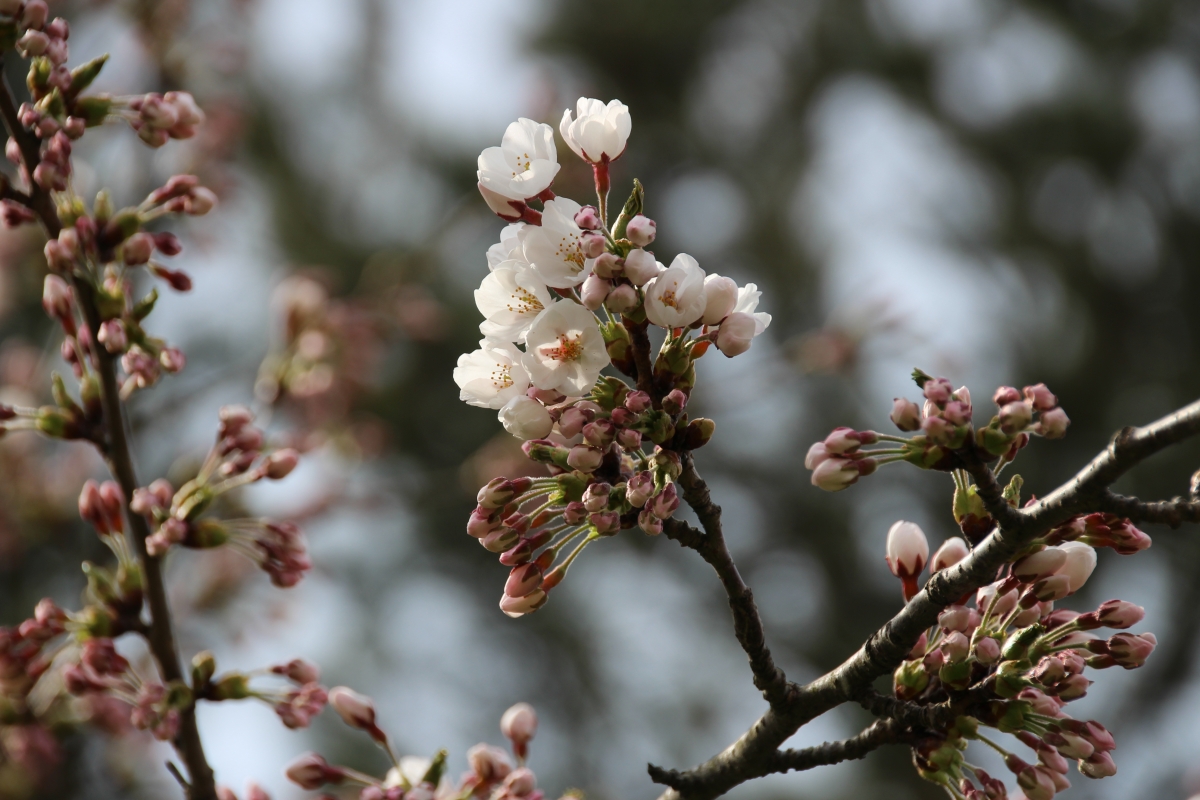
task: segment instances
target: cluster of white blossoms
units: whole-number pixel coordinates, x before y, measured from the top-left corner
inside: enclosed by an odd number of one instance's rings
[[[551,187],[560,169],[552,126],[523,118],[509,125],[499,146],[485,149],[478,158],[478,186],[489,207],[509,224],[487,254],[489,272],[474,296],[482,316],[480,349],[460,357],[454,376],[464,402],[497,410],[506,429],[524,440],[548,437],[560,412],[590,392],[615,351],[628,337],[618,329],[625,320],[644,327],[647,321],[668,330],[668,346],[690,346],[693,359],[714,343],[727,357],[744,353],[771,322],[770,315],[756,310],[761,293],[753,283],[739,288],[732,279],[704,272],[694,257],[680,253],[667,268],[646,248],[655,239],[655,223],[641,214],[641,189],[637,184],[632,198],[611,228],[607,218],[608,168],[624,151],[632,124],[627,106],[580,97],[574,113],[566,109],[558,130],[570,149],[594,168],[598,206],[582,206],[573,200],[555,196]]]

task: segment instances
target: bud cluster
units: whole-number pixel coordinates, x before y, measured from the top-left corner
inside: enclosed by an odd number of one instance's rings
[[[148,487],[136,489],[130,509],[149,518],[154,529],[146,544],[150,556],[161,557],[175,544],[198,550],[227,545],[252,560],[268,573],[273,584],[283,588],[294,586],[311,567],[303,535],[294,524],[257,518],[217,519],[202,516],[222,494],[261,480],[279,480],[289,475],[298,463],[299,454],[290,448],[264,453],[265,433],[253,425],[254,414],[245,406],[226,406],[221,409],[217,438],[196,476],[177,490],[165,479],[156,480]]]
[[[1064,710],[1066,704],[1085,695],[1091,683],[1084,670],[1120,666],[1130,670],[1143,665],[1157,643],[1153,634],[1116,633],[1105,640],[1090,633],[1105,628],[1124,630],[1140,622],[1145,613],[1138,605],[1114,599],[1085,614],[1054,607],[1055,602],[1074,594],[1085,584],[1097,563],[1093,547],[1077,540],[1051,546],[1036,543],[1008,567],[1004,577],[941,612],[936,626],[925,632],[905,661],[894,672],[895,697],[921,705],[946,704],[963,713],[946,731],[922,733],[914,749],[914,760],[922,777],[946,787],[953,797],[995,800],[1009,796],[1003,784],[963,759],[968,740],[977,740],[1000,751],[1027,799],[1046,800],[1070,785],[1065,776],[1072,759],[1085,776],[1101,779],[1117,771],[1109,753],[1116,745],[1100,723],[1072,719]],[[928,545],[919,526],[901,521],[888,533],[887,564],[904,583],[906,600],[911,598],[928,555]],[[1037,764],[1031,765],[978,732],[982,726],[1013,734],[1035,754]],[[966,542],[956,537],[944,543],[933,557],[931,573],[952,566],[970,553]]]
[[[648,393],[632,390],[618,378],[603,378],[586,401],[542,393],[526,398],[542,407],[549,418],[543,437],[526,441],[522,449],[531,460],[543,465],[551,476],[538,478],[496,478],[478,492],[478,504],[468,521],[467,532],[512,569],[499,607],[514,618],[535,610],[545,603],[551,589],[559,584],[576,557],[593,541],[636,526],[651,535],[658,535],[679,506],[682,495],[676,483],[682,468],[680,453],[703,446],[711,437],[716,426],[705,418],[690,420],[684,412],[688,397],[677,388],[669,392],[656,409]]]
[[[247,673],[235,672],[216,675],[216,663],[212,653],[202,652],[194,657],[192,663],[192,686],[197,698],[212,701],[256,699],[271,707],[288,729],[299,729],[308,727],[312,719],[322,711],[329,699],[328,693],[319,682],[320,671],[315,665],[302,659],[298,659]],[[251,686],[254,678],[267,678],[268,685]],[[286,679],[287,683],[279,687],[278,678]]]
[[[958,454],[966,448],[974,448],[987,463],[999,460],[995,467],[996,472],[1015,459],[1018,452],[1028,444],[1031,434],[1053,439],[1063,437],[1070,421],[1044,383],[1025,387],[1023,396],[1011,387],[1000,387],[993,397],[1000,410],[985,427],[975,430],[972,423],[973,409],[970,392],[965,386],[954,390],[948,379],[931,377],[920,370],[914,370],[914,378],[925,396],[923,407],[906,398],[895,398],[890,418],[901,431],[915,433],[909,438],[839,427],[824,440],[811,446],[804,465],[813,472],[811,480],[814,485],[827,491],[840,491],[857,482],[858,478],[873,473],[880,465],[905,461],[924,469],[957,470],[962,464]],[[862,450],[863,445],[883,444],[874,450]]]
[[[330,703],[348,726],[365,731],[388,755],[394,765],[382,779],[345,767],[332,765],[317,753],[308,753],[295,761],[287,768],[287,777],[302,788],[312,790],[327,786],[358,788],[357,800],[544,800],[544,793],[538,789],[536,774],[525,765],[529,745],[537,730],[537,715],[530,704],[520,702],[507,710],[501,720],[500,729],[512,747],[512,756],[502,748],[482,743],[467,750],[468,769],[455,783],[446,774],[447,751],[441,750],[431,759],[412,756],[397,759],[388,745],[386,736],[377,725],[374,704],[370,699],[344,687],[337,687],[330,692]]]

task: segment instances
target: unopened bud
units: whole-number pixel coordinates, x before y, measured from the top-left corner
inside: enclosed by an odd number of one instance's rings
[[[638,214],[629,220],[626,229],[626,236],[636,247],[646,247],[656,239],[656,223],[644,215]]]
[[[896,397],[893,402],[893,409],[889,416],[891,420],[900,430],[908,432],[919,430],[921,422],[921,411],[919,406],[914,402],[905,398]]]

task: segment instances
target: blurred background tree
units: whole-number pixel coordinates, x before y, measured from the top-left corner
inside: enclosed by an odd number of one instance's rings
[[[501,226],[474,194],[474,156],[519,115],[553,123],[578,95],[623,99],[635,118],[629,150],[614,168],[614,196],[637,176],[647,188],[647,213],[659,221],[659,259],[689,251],[707,269],[759,284],[775,323],[751,353],[735,362],[709,355],[695,401],[720,427],[698,462],[726,511],[730,543],[762,606],[775,655],[795,680],[815,677],[844,658],[901,603],[881,555],[890,522],[912,518],[937,541],[954,534],[949,478],[891,470],[837,497],[812,489],[801,463],[808,445],[836,425],[884,428],[891,397],[916,392],[906,377],[914,365],[972,387],[979,406],[997,383],[1048,382],[1074,422],[1064,443],[1037,442],[1020,465],[1029,493],[1054,487],[1123,425],[1143,423],[1200,395],[1200,325],[1200,5],[1162,0],[811,0],[516,1],[172,0],[165,2],[63,2],[53,7],[73,20],[73,62],[113,51],[103,88],[118,92],[187,87],[210,115],[202,136],[172,155],[145,152],[116,137],[91,145],[82,194],[108,184],[128,203],[174,171],[195,171],[222,193],[222,210],[186,231],[193,294],[165,299],[167,334],[187,346],[189,369],[135,404],[142,474],[172,474],[203,454],[218,405],[251,401],[311,457],[287,483],[244,494],[246,505],[307,517],[317,574],[282,598],[266,591],[260,574],[212,554],[182,554],[173,561],[185,648],[211,647],[228,667],[250,667],[299,654],[323,663],[328,683],[350,683],[375,696],[403,751],[464,753],[514,700],[533,701],[545,720],[532,756],[548,792],[578,785],[596,799],[655,795],[643,765],[689,766],[724,747],[762,712],[715,580],[695,555],[629,531],[588,555],[543,611],[513,622],[496,609],[504,574],[462,531],[477,486],[522,467],[517,445],[485,414],[458,403],[450,368],[477,340],[472,294]],[[1120,565],[1106,552],[1078,608],[1117,594],[1143,605],[1162,646],[1145,670],[1106,677],[1085,701],[1119,736],[1119,775],[1102,783],[1075,778],[1072,798],[1183,797],[1200,790],[1193,745],[1200,737],[1200,678],[1196,671],[1200,553],[1195,531],[1154,531],[1154,549]],[[98,466],[73,449],[11,435],[0,443],[0,623],[18,622],[46,592],[68,605],[83,586],[74,564],[103,551],[75,519],[75,490]],[[157,777],[163,752],[132,734],[112,744],[66,722],[104,711],[73,708],[56,730],[63,748],[0,737],[0,797],[174,797],[175,788]],[[201,721],[220,779],[236,787],[256,777],[282,798],[301,796],[281,781],[282,764],[316,740],[326,754],[369,767],[375,755],[332,723],[302,734],[283,731],[267,708],[205,708]],[[24,231],[0,238],[0,397],[37,401],[58,358],[40,308],[41,245]],[[894,748],[855,764],[740,786],[738,797],[937,797]],[[1193,444],[1142,467],[1127,487],[1145,498],[1180,494],[1199,454]],[[797,734],[800,745],[852,733],[864,716],[844,708]],[[582,165],[566,163],[555,189],[586,203],[591,181]]]

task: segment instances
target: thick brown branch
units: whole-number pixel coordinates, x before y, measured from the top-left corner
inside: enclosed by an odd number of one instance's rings
[[[158,560],[148,556],[145,541],[150,532],[145,518],[129,511],[127,504],[125,510],[131,539],[143,570],[147,603],[150,615],[148,640],[164,681],[183,680],[184,676],[177,651],[162,573]],[[120,397],[114,358],[102,347],[94,347],[101,387],[101,401],[107,440],[104,449],[110,470],[120,486],[128,503],[138,485],[127,435],[124,409]],[[183,710],[179,734],[174,743],[190,774],[190,800],[216,800],[215,777],[204,753],[193,707]],[[40,146],[35,136],[20,124],[14,99],[6,80],[0,76],[0,112],[9,133],[17,142],[28,172],[31,176],[39,161]],[[28,203],[52,239],[58,236],[61,226],[53,201],[48,192],[33,183]],[[74,276],[69,277],[93,340],[97,342],[101,320],[90,285]]]
[[[864,697],[874,680],[895,670],[923,631],[934,624],[940,611],[958,598],[994,580],[998,570],[1031,541],[1075,514],[1100,507],[1108,485],[1146,457],[1200,432],[1200,400],[1144,428],[1126,428],[1117,435],[1109,447],[1068,482],[1028,509],[1014,509],[1002,499],[998,484],[982,460],[965,453],[968,468],[978,484],[981,497],[1000,525],[965,560],[932,576],[912,601],[875,633],[846,662],[809,684],[789,691],[785,706],[770,708],[746,733],[722,752],[690,771],[671,773],[673,787],[662,795],[662,800],[710,800],[751,778],[766,774],[777,755],[777,748],[807,722],[844,702]]]
[[[637,388],[641,391],[646,392],[651,398],[654,408],[661,408],[661,396],[656,387],[653,375],[653,366],[650,354],[650,344],[646,322],[638,323],[625,319],[623,323],[631,338],[631,343],[637,375]]]
[[[1179,497],[1163,501],[1143,501],[1136,498],[1111,493],[1107,493],[1101,497],[1098,508],[1128,519],[1136,523],[1145,522],[1164,524],[1176,529],[1185,522],[1200,522],[1200,500]]]

